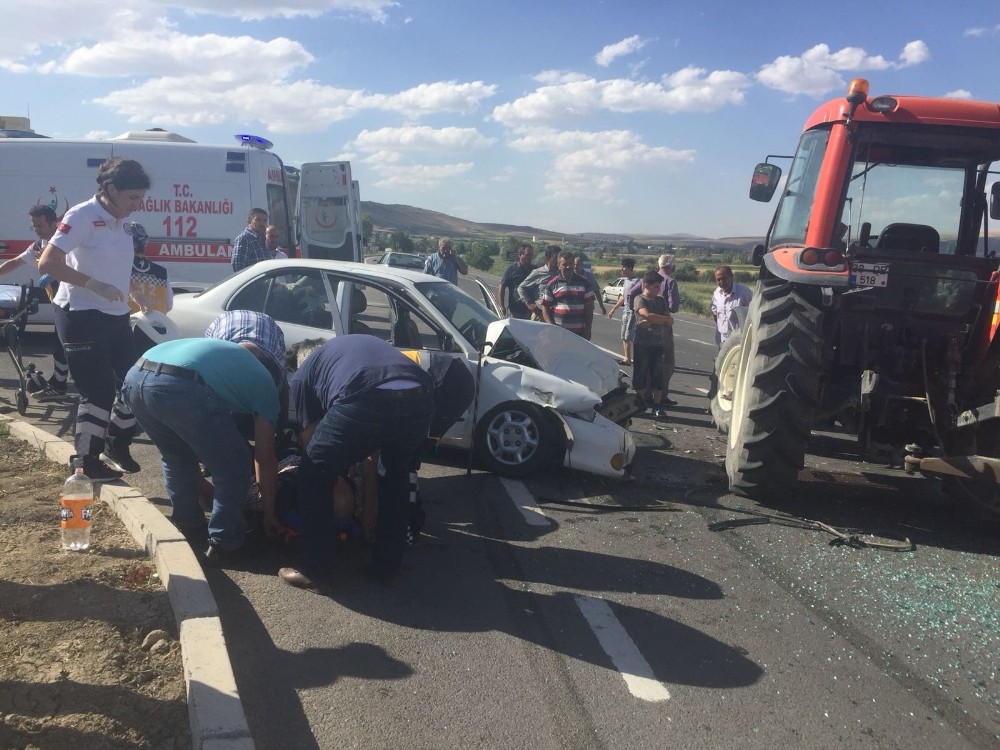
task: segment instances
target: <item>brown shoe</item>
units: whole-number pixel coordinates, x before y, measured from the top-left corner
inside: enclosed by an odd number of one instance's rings
[[[315,590],[319,590],[319,584],[304,573],[297,569],[292,567],[281,567],[278,572],[278,576],[285,582],[295,587],[304,589]]]

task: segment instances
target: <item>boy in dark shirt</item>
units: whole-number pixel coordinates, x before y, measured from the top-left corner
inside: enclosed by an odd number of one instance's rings
[[[666,299],[658,295],[663,279],[656,271],[649,271],[642,278],[642,294],[635,298],[635,313],[637,321],[634,345],[634,358],[633,387],[643,398],[645,404],[650,405],[653,415],[657,417],[667,417],[667,412],[662,403],[664,372],[663,360],[664,338],[668,325],[672,323],[672,317],[668,311]]]

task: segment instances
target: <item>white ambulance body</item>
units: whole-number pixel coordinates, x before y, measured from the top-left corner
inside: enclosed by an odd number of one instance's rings
[[[269,221],[283,228],[283,246],[294,247],[294,238],[289,233],[292,215],[286,199],[283,165],[277,155],[264,149],[235,144],[231,147],[198,144],[166,131],[140,131],[109,140],[63,141],[41,138],[0,138],[0,182],[4,199],[0,204],[0,259],[15,257],[35,240],[28,219],[28,210],[37,203],[51,206],[60,218],[69,207],[91,198],[97,190],[96,179],[101,163],[114,156],[138,160],[153,181],[142,208],[129,218],[142,224],[150,237],[146,250],[147,258],[166,267],[173,286],[180,289],[202,289],[232,274],[230,259],[233,240],[246,226],[249,209],[259,207],[268,211]],[[2,278],[1,283],[23,283],[37,276],[36,269],[27,266]]]

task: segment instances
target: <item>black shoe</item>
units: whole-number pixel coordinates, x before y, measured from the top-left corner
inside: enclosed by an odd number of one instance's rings
[[[666,406],[676,406],[678,402],[669,398],[665,397],[664,397],[662,401],[662,404]]]
[[[227,550],[210,542],[204,554],[204,560],[205,564],[211,567],[228,567],[243,560],[243,551],[242,547],[234,550]]]
[[[67,385],[66,381],[58,381],[53,378],[49,378],[46,385],[48,389],[55,393],[65,396],[67,392]]]
[[[83,457],[83,470],[85,475],[95,483],[120,481],[122,477],[122,473],[113,469],[103,462],[99,457],[87,455]],[[78,456],[71,456],[70,461],[71,467],[74,459]]]
[[[130,454],[129,447],[127,444],[114,442],[107,445],[104,452],[101,455],[102,460],[115,469],[124,473],[136,473],[140,471],[141,467]]]

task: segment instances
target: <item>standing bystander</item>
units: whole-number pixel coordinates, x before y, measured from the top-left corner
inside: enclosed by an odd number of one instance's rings
[[[663,254],[658,259],[659,274],[663,280],[660,291],[660,296],[666,300],[668,313],[672,316],[678,312],[681,300],[678,286],[673,276],[675,269],[675,256],[671,254]],[[677,402],[668,397],[669,387],[675,368],[675,352],[673,322],[672,318],[670,323],[665,324],[663,344],[664,365],[663,384],[664,397],[662,402],[667,406],[675,406]]]
[[[641,292],[641,280],[636,280],[634,271],[635,261],[632,257],[624,257],[621,262],[621,269],[624,279],[621,292],[616,302],[606,314],[611,319],[619,306],[623,309],[622,317],[621,334],[624,358],[619,361],[620,365],[628,366],[633,364],[633,343],[635,336],[635,321],[633,301],[635,295],[628,296],[634,284],[638,284]]]
[[[749,306],[752,296],[751,290],[744,285],[734,281],[734,275],[730,266],[718,266],[714,272],[714,276],[717,286],[713,293],[711,304],[711,311],[716,324],[715,339],[717,344],[720,348],[724,342],[741,324],[735,308]],[[717,373],[713,370],[710,376],[709,390],[707,395],[710,400],[715,397],[718,387]]]
[[[528,308],[531,320],[538,321],[543,320],[540,303],[545,288],[551,280],[558,275],[558,257],[561,250],[560,246],[550,245],[544,250],[544,261],[542,265],[530,272],[517,288],[517,297]]]
[[[276,260],[281,259],[287,259],[288,255],[280,246],[280,228],[276,225],[271,224],[266,227],[265,234],[265,245],[269,253],[269,257]]]
[[[635,341],[635,359],[633,377],[633,386],[643,399],[644,405],[650,408],[654,416],[662,417],[667,415],[662,399],[664,391],[664,341],[667,334],[666,327],[672,323],[672,317],[667,308],[667,301],[660,293],[663,281],[659,273],[650,270],[642,278],[642,293],[635,300],[637,323]]]
[[[454,284],[458,284],[458,274],[468,275],[468,267],[464,260],[454,254],[451,239],[443,238],[439,240],[437,253],[429,256],[425,262],[424,273],[445,279]]]
[[[265,210],[258,208],[252,208],[248,215],[246,228],[237,236],[233,244],[231,263],[234,273],[253,265],[258,262],[271,259],[271,255],[265,243],[265,234],[268,215]]]
[[[732,269],[728,266],[718,266],[713,273],[717,286],[712,295],[711,310],[716,323],[716,330],[715,334],[716,342],[720,347],[729,335],[739,327],[739,320],[735,314],[736,307],[749,306],[752,296],[751,290],[743,284],[735,282]]]
[[[602,315],[607,313],[603,298],[602,290],[598,281],[593,272],[586,269],[582,256],[577,256],[575,260],[575,273],[586,281],[594,293],[596,302],[601,309]]]
[[[517,296],[517,288],[529,275],[536,268],[532,264],[534,253],[533,246],[524,243],[519,250],[518,259],[507,268],[502,275],[498,289],[498,301],[501,316],[506,316],[509,312],[510,318],[526,319],[530,318],[530,311],[523,301]]]
[[[562,251],[558,257],[559,274],[546,286],[541,302],[542,313],[545,322],[557,325],[590,340],[591,336],[594,311],[594,293],[587,282],[575,273],[575,254],[569,251]]]

